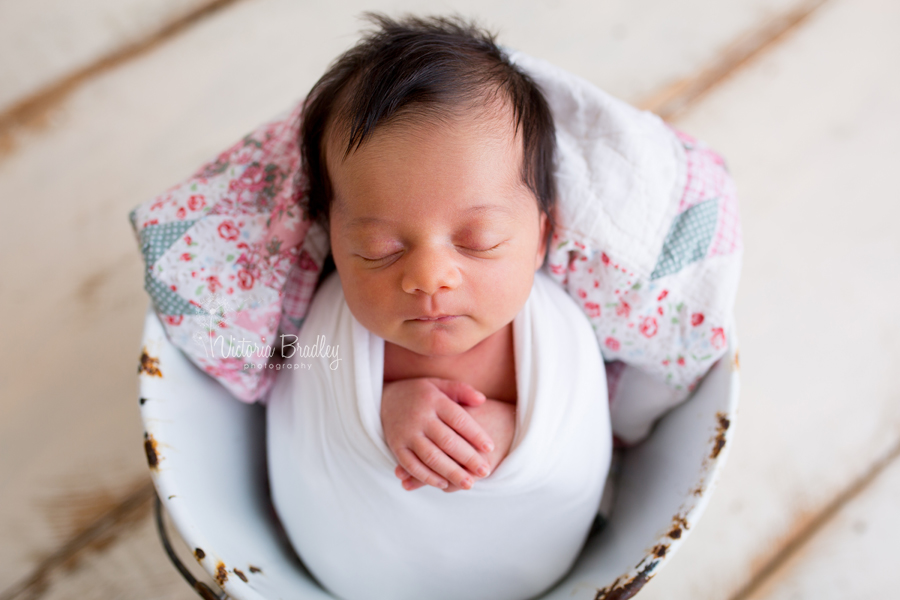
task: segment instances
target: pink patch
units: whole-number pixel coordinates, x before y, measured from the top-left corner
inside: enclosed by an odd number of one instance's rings
[[[620,350],[620,342],[616,339],[612,337],[608,337],[604,342],[607,348],[614,352]]]

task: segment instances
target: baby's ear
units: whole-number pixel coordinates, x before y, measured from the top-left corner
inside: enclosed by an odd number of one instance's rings
[[[535,270],[540,269],[544,262],[546,254],[549,235],[550,235],[550,222],[546,212],[541,212],[540,217],[540,241],[535,261]]]

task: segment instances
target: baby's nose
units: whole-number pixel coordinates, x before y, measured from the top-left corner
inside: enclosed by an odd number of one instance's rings
[[[402,283],[403,290],[408,293],[424,293],[431,296],[442,289],[455,289],[461,282],[461,274],[455,260],[455,249],[435,248],[418,248],[407,254]]]

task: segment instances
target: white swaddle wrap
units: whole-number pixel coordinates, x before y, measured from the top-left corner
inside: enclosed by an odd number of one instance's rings
[[[529,299],[512,324],[518,397],[516,431],[509,454],[489,477],[477,481],[472,489],[449,494],[429,486],[407,493],[393,473],[397,462],[385,442],[380,418],[384,341],[361,326],[346,307],[339,277],[334,273],[317,292],[300,334],[297,353],[288,361],[301,368],[280,372],[268,402],[268,460],[273,502],[293,546],[318,581],[343,600],[461,599],[523,600],[544,591],[568,571],[580,551],[596,513],[609,466],[611,441],[605,374],[597,340],[584,313],[557,283],[538,271]],[[325,346],[332,346],[330,355],[306,358],[299,355],[322,354]]]

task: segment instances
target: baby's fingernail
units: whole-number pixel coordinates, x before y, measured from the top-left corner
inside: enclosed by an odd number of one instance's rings
[[[443,481],[439,481],[437,485],[440,489],[446,489],[448,486],[447,482]]]
[[[488,452],[494,451],[493,450],[494,448],[492,443],[486,443],[483,445],[483,449]]]
[[[482,465],[477,469],[477,473],[481,476],[486,476],[489,472],[487,467]]]
[[[460,487],[464,488],[465,489],[470,489],[472,485],[472,483],[471,479],[466,478],[462,480]]]

